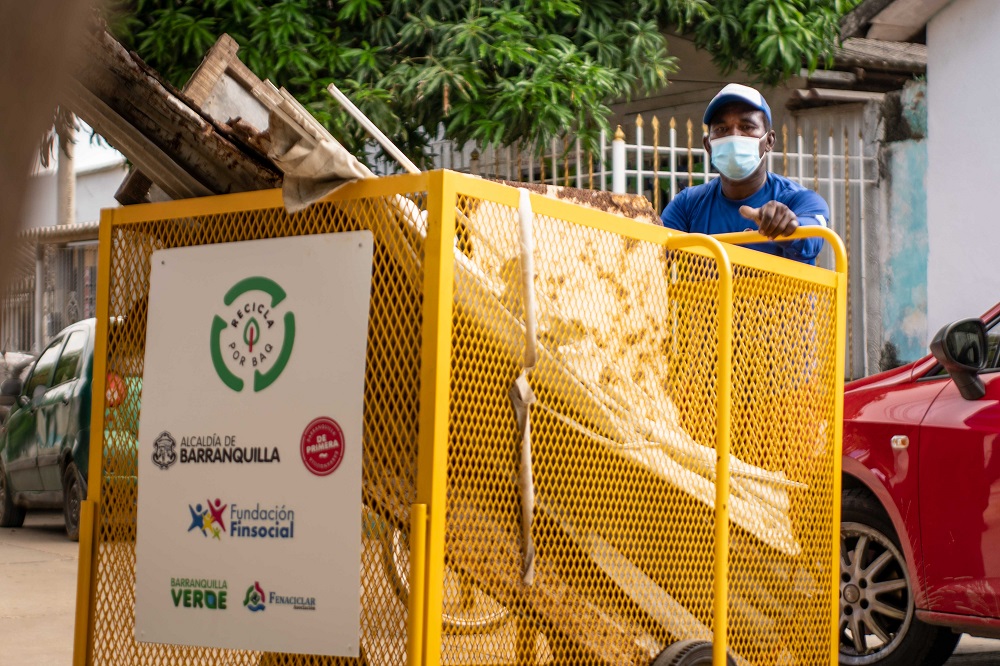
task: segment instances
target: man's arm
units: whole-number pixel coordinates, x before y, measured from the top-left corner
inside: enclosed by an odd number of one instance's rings
[[[803,262],[813,263],[823,247],[823,238],[805,238],[792,241],[779,242],[782,248],[783,255],[787,258]],[[823,222],[815,216],[802,215],[798,217],[799,226],[810,226],[814,225],[825,226],[826,216],[822,216]]]
[[[791,210],[795,213],[799,226],[829,226],[829,207],[823,198],[816,192],[807,189],[796,193],[789,203]],[[792,241],[782,244],[785,257],[796,260],[813,263],[823,247],[823,238],[809,238]]]
[[[811,190],[804,190],[792,197],[787,204],[773,200],[756,209],[748,206],[741,206],[740,213],[745,217],[756,222],[761,233],[774,240],[791,234],[800,226],[825,225],[830,213],[823,198]],[[809,238],[790,241],[778,241],[783,257],[812,264],[823,247],[823,240],[819,238]]]
[[[663,211],[661,217],[661,221],[665,227],[686,232],[690,232],[690,216],[687,209],[686,203],[687,199],[686,190],[681,190],[670,202]]]

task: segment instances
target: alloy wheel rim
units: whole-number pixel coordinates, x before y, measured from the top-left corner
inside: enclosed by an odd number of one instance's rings
[[[858,523],[843,523],[841,527],[840,615],[839,630],[841,663],[860,666],[880,661],[896,650],[906,635],[913,620],[914,608],[908,571],[899,549],[883,534],[870,526]]]

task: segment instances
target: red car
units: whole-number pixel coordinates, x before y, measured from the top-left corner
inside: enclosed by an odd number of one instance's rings
[[[940,665],[949,658],[962,633],[1000,638],[1000,303],[982,318],[963,320],[944,327],[931,343],[932,354],[911,364],[848,384],[845,388],[840,601],[840,664],[889,666]]]

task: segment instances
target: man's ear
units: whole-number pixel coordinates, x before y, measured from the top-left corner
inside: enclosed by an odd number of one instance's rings
[[[709,156],[710,158],[711,154],[711,148],[709,139],[707,135],[703,135],[703,144],[704,148]]]
[[[764,144],[764,148],[765,152],[772,151],[776,142],[776,132],[772,129],[765,135],[766,137]]]

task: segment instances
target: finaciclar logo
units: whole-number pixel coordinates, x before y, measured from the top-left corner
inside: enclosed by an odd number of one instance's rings
[[[296,330],[294,313],[280,307],[287,295],[280,285],[267,277],[255,276],[243,279],[228,290],[223,299],[226,309],[223,315],[217,314],[212,322],[211,335],[211,356],[215,370],[225,385],[234,391],[241,392],[252,377],[253,392],[262,391],[275,382],[289,361],[294,344]]]
[[[247,590],[245,596],[243,604],[249,611],[254,612],[264,611],[266,609],[265,604],[265,594],[259,582],[255,581]]]

